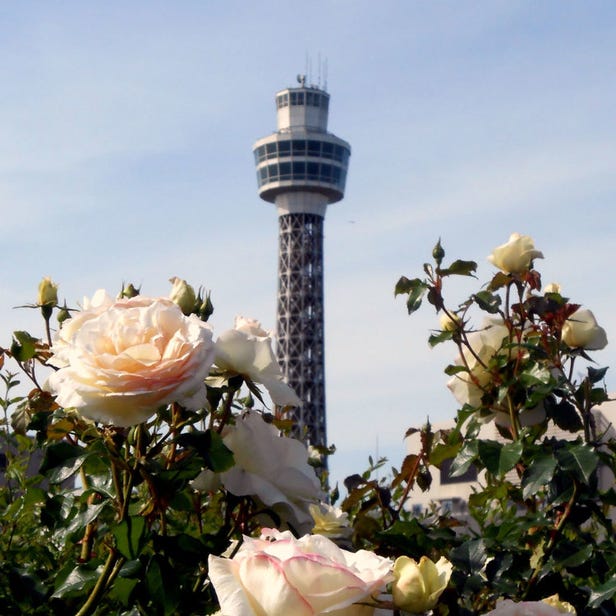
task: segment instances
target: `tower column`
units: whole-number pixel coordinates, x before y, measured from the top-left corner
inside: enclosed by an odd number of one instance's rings
[[[257,141],[253,147],[260,198],[276,205],[279,219],[279,249],[277,315],[277,357],[286,380],[302,401],[300,406],[292,410],[291,416],[294,421],[294,435],[314,445],[327,445],[325,398],[323,275],[323,222],[327,207],[343,198],[351,149],[348,143],[327,131],[330,95],[319,87],[306,85],[305,78],[300,77],[300,87],[282,90],[276,94],[277,131]]]
[[[302,401],[302,405],[294,413],[295,423],[292,435],[314,444],[326,445],[324,343],[323,294],[323,217],[317,214],[305,213],[282,214],[279,218],[279,245],[277,323],[277,357],[286,380]]]

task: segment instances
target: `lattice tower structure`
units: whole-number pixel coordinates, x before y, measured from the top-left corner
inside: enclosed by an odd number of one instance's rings
[[[290,412],[294,422],[294,435],[313,445],[327,446],[325,390],[324,338],[323,249],[323,223],[327,206],[343,199],[351,149],[348,143],[327,131],[330,95],[318,86],[305,86],[305,78],[299,76],[300,87],[284,89],[276,94],[277,131],[257,141],[253,146],[259,194],[262,199],[276,205],[279,222],[278,288],[276,329],[277,341],[276,351],[285,379],[302,400],[302,404]]]

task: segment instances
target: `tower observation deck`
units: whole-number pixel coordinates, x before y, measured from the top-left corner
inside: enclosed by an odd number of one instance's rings
[[[276,205],[279,219],[279,247],[277,313],[277,357],[286,380],[303,402],[293,411],[294,435],[314,445],[327,445],[325,404],[323,277],[323,222],[327,206],[343,199],[349,159],[351,150],[348,143],[327,131],[330,95],[319,87],[305,85],[305,77],[299,76],[300,87],[283,89],[276,94],[277,131],[257,141],[253,147],[257,173],[259,197]]]

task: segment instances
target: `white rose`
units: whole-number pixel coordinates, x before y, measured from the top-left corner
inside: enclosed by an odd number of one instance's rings
[[[582,348],[588,350],[599,350],[604,348],[607,344],[607,336],[605,330],[599,326],[592,312],[589,309],[579,308],[565,322],[562,328],[562,341],[570,347],[575,348]]]
[[[284,382],[282,373],[272,349],[272,337],[270,333],[262,329],[258,321],[241,317],[236,317],[235,328],[222,333],[216,341],[216,365],[223,370],[248,377],[254,382],[263,384],[267,389],[274,404],[281,406],[300,406],[301,401],[289,385]]]
[[[333,539],[338,538],[346,539],[352,535],[353,530],[350,525],[348,514],[337,507],[322,502],[317,504],[313,504],[309,506],[309,510],[314,522],[312,533],[322,535]]]
[[[494,249],[488,260],[497,267],[507,273],[521,273],[528,270],[531,266],[533,260],[537,258],[543,258],[542,252],[535,249],[533,239],[529,236],[512,233],[508,242]]]
[[[553,607],[542,601],[521,602],[517,603],[510,600],[503,600],[497,604],[495,609],[485,614],[484,616],[562,616],[563,612],[555,607]]]
[[[204,382],[214,359],[214,346],[210,327],[194,316],[185,317],[177,305],[166,299],[155,299],[138,296],[128,299],[113,300],[103,291],[98,291],[91,300],[84,300],[84,309],[65,322],[57,335],[52,348],[53,356],[49,363],[60,368],[47,379],[47,388],[56,395],[56,402],[65,407],[76,407],[84,416],[94,420],[119,426],[130,426],[147,420],[160,406],[175,402],[195,411],[206,404],[206,390]]]
[[[320,482],[313,467],[308,464],[308,455],[306,445],[295,439],[278,435],[279,431],[271,424],[266,423],[257,412],[249,412],[241,417],[237,417],[235,425],[229,427],[223,437],[224,444],[234,453],[235,465],[221,474],[222,483],[229,492],[238,496],[256,496],[265,505],[271,509],[298,532],[308,532],[312,526],[312,518],[309,512],[309,505],[319,500],[321,496]]]
[[[498,354],[502,347],[504,341],[509,335],[508,329],[501,320],[487,320],[481,330],[468,334],[468,342],[473,352],[465,348],[463,352],[464,360],[459,356],[454,364],[464,366],[466,361],[470,372],[461,372],[453,376],[447,385],[460,405],[469,404],[476,407],[480,404],[483,392],[482,387],[489,384],[491,377],[491,373],[487,368],[490,360]]]
[[[364,550],[353,553],[341,549],[326,537],[306,535],[296,540],[289,531],[265,530],[260,539],[245,537],[242,545],[232,560],[210,555],[208,560],[210,577],[221,605],[221,613],[227,616],[312,616],[331,613],[337,616],[372,616],[375,608],[356,604],[369,600],[380,592],[391,578],[391,561]]]

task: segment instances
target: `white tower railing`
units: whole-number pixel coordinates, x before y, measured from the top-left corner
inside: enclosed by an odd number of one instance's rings
[[[277,117],[277,132],[257,141],[253,146],[260,198],[277,206],[279,221],[279,244],[277,322],[277,356],[286,380],[295,389],[303,404],[293,411],[294,435],[314,445],[326,445],[323,294],[323,221],[328,204],[340,201],[343,197],[351,149],[348,143],[327,132],[329,94],[316,86],[306,86],[303,77],[298,88],[289,88],[276,93]]]

